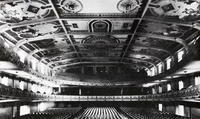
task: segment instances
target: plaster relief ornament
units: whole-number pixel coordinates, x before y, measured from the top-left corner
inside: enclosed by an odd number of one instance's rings
[[[130,14],[128,13],[132,14],[136,14],[138,11],[141,5],[141,1],[139,0],[121,0],[117,5],[118,10],[123,13]]]
[[[78,0],[62,0],[60,4],[62,9],[69,13],[76,13],[80,12],[83,8],[83,7],[82,3]]]
[[[58,25],[51,23],[46,23],[48,24],[43,24],[33,25],[25,26],[14,28],[13,27],[12,31],[17,33],[20,36],[18,37],[25,38],[31,38],[41,36],[43,36],[47,34],[51,34],[54,33],[59,32],[60,28],[56,26]]]
[[[180,37],[182,34],[183,36],[184,30],[179,27],[179,26],[171,24],[163,24],[154,22],[150,22],[146,24],[146,27],[144,27],[145,31],[149,33],[152,33],[162,35],[176,37]]]
[[[195,19],[199,18],[200,14],[200,0],[184,0],[186,1],[180,0],[157,0],[152,3],[154,7],[150,8],[151,13],[158,16],[176,16],[180,19],[188,19],[188,17],[190,17],[189,19]]]
[[[89,36],[84,39],[83,40],[82,42],[85,48],[95,50],[105,50],[115,48],[117,47],[120,41],[118,41],[120,40],[112,36],[95,36],[91,35],[93,36]]]
[[[50,14],[50,10],[46,7],[46,3],[41,1],[27,1],[29,2],[21,1],[15,1],[17,2],[12,2],[4,3],[0,4],[0,20],[1,22],[10,23],[16,23],[21,22],[25,20],[30,20],[36,18],[43,18]]]

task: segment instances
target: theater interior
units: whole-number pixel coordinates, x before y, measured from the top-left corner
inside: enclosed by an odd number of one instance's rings
[[[0,0],[0,119],[200,119],[200,0]]]

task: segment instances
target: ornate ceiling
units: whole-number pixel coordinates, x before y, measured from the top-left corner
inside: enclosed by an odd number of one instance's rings
[[[192,39],[188,38],[192,35],[199,32],[200,27],[199,23],[200,15],[200,0],[0,0],[0,25],[1,38],[9,40],[13,45],[14,52],[20,49],[22,49],[39,60],[54,70],[59,71],[67,67],[72,67],[76,65],[99,64],[111,64],[118,65],[122,63],[139,67],[148,69],[171,56],[179,49],[183,47],[188,51],[188,44]]]

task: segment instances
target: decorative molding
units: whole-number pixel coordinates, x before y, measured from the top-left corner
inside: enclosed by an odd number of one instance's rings
[[[72,14],[80,12],[83,8],[83,7],[82,3],[78,0],[61,0],[60,5],[62,9],[69,13],[74,13]]]
[[[89,36],[83,39],[81,43],[83,44],[85,48],[95,50],[104,50],[116,48],[120,42],[119,39],[116,38],[112,36],[96,36],[93,35]],[[91,44],[92,45],[87,45],[87,44]],[[114,44],[116,45],[113,45]]]
[[[118,10],[123,13],[128,14],[136,14],[141,6],[142,2],[141,4],[141,0],[120,0],[117,5]]]
[[[44,7],[47,3],[43,2],[45,1],[37,0],[38,1],[33,0],[26,2],[22,0],[20,1],[13,1],[5,3],[0,3],[0,16],[1,22],[10,23],[18,23],[23,21],[27,21],[38,18],[44,18],[50,14],[50,9]]]

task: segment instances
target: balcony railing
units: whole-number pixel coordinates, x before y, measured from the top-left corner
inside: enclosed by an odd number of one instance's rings
[[[35,100],[54,101],[162,101],[173,100],[178,101],[186,99],[194,99],[200,97],[200,85],[190,87],[179,91],[171,92],[160,94],[139,95],[126,95],[108,96],[93,96],[75,95],[57,95],[53,94],[49,95],[50,94],[44,94],[36,93],[25,90],[16,89],[8,86],[0,85],[0,93],[1,97],[15,99],[24,99]]]

